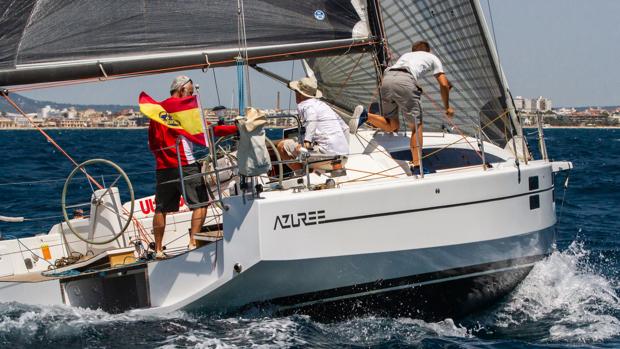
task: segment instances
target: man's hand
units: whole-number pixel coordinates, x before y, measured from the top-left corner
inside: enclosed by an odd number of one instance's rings
[[[445,115],[451,118],[454,114],[454,110],[450,107],[447,107],[445,111]]]

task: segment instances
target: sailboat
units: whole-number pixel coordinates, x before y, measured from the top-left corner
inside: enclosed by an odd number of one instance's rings
[[[364,127],[351,127],[349,156],[339,170],[312,169],[306,158],[302,176],[284,174],[278,158],[272,158],[275,176],[235,177],[222,186],[218,165],[217,140],[210,138],[214,201],[198,249],[187,249],[190,213],[185,205],[169,219],[164,242],[171,257],[160,261],[148,258],[148,241],[152,239],[153,197],[133,198],[130,181],[121,168],[108,160],[94,159],[78,165],[69,176],[62,194],[65,220],[52,226],[48,234],[0,241],[0,302],[70,306],[147,314],[167,313],[177,310],[228,313],[255,307],[271,309],[278,313],[297,313],[334,317],[366,313],[433,318],[461,316],[482,309],[508,293],[525,278],[535,263],[551,253],[555,239],[555,176],[573,167],[569,161],[549,161],[542,136],[540,160],[531,157],[480,4],[475,0],[283,0],[103,2],[90,0],[67,4],[63,1],[9,0],[0,22],[4,30],[0,52],[0,81],[4,97],[29,88],[123,78],[181,70],[238,66],[241,87],[248,82],[242,71],[265,62],[303,60],[306,73],[316,79],[326,99],[348,122],[354,105],[372,106],[378,99],[378,85],[389,61],[409,50],[411,42],[425,38],[443,62],[453,87],[451,103],[457,114],[449,121],[434,109],[440,93],[431,81],[420,81],[424,89],[425,127],[422,161],[429,174],[414,176],[407,165],[410,131],[387,133]],[[109,166],[116,174],[111,185],[92,188],[88,216],[70,216],[71,205],[65,200],[74,177],[88,174],[92,165]]]

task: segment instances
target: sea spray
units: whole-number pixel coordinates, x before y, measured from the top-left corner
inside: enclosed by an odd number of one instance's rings
[[[539,340],[546,342],[587,342],[604,340],[620,334],[620,321],[617,316],[620,311],[620,300],[614,287],[615,282],[602,275],[599,269],[605,259],[598,254],[594,255],[584,247],[584,242],[572,242],[564,252],[556,251],[542,261],[536,264],[528,276],[509,297],[504,303],[491,311],[491,315],[482,321],[483,329],[477,333],[484,335],[495,332],[501,333],[500,338],[516,330],[522,332],[531,329],[525,333],[531,341],[533,336],[540,336]]]

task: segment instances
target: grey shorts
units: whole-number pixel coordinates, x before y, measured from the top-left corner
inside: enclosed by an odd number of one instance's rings
[[[387,118],[393,119],[397,119],[402,111],[404,120],[408,123],[413,123],[414,118],[422,123],[422,107],[420,101],[422,92],[416,84],[412,75],[407,72],[401,71],[387,71],[384,76],[380,89],[383,115]]]
[[[179,205],[182,194],[182,190],[180,181],[178,181],[179,177],[179,169],[176,168],[156,170],[156,195],[155,199],[156,207],[156,212],[174,212],[179,211]],[[209,198],[203,177],[194,177],[185,180],[185,187],[187,203],[193,205],[207,202]],[[197,162],[183,167],[183,176],[187,176],[200,173],[200,166]],[[176,180],[175,182],[165,183]]]

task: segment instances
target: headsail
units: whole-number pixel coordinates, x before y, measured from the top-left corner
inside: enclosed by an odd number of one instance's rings
[[[442,61],[448,77],[453,86],[450,95],[450,102],[456,112],[454,122],[465,134],[474,135],[480,125],[484,127],[483,131],[487,139],[503,147],[511,138],[511,126],[517,124],[513,109],[507,108],[510,100],[505,80],[500,70],[494,47],[489,37],[482,11],[477,0],[427,0],[423,1],[399,0],[381,0],[376,14],[370,13],[370,16],[379,15],[392,58],[392,63],[401,55],[411,50],[411,43],[420,40],[429,41],[433,51]],[[340,90],[350,90],[354,95],[349,102],[368,104],[368,100],[376,100],[376,84],[373,80],[373,62],[368,60],[361,66],[349,57],[337,57],[319,58],[309,61],[310,65],[315,72],[328,69],[332,71],[343,71],[336,80],[333,75],[320,82],[320,86],[327,98],[334,98]],[[422,99],[425,113],[425,130],[441,130],[443,125],[449,126],[442,113],[432,101],[441,105],[441,99],[437,82],[431,75],[419,82],[425,91],[426,97]],[[345,72],[352,70],[367,72],[348,76]]]
[[[68,0],[1,0],[0,27],[5,28],[0,35],[0,86],[97,77],[115,74],[125,74],[160,69],[195,68],[208,64],[232,65],[239,48],[239,33],[237,23],[238,1],[228,0],[209,1],[189,0],[180,2],[164,0],[135,1],[117,0],[106,1],[92,0],[72,1]],[[249,59],[255,64],[262,60],[294,59],[298,55],[319,55],[356,49],[356,45],[362,45],[369,40],[368,32],[360,29],[366,27],[351,2],[335,0],[251,0],[243,3]]]

